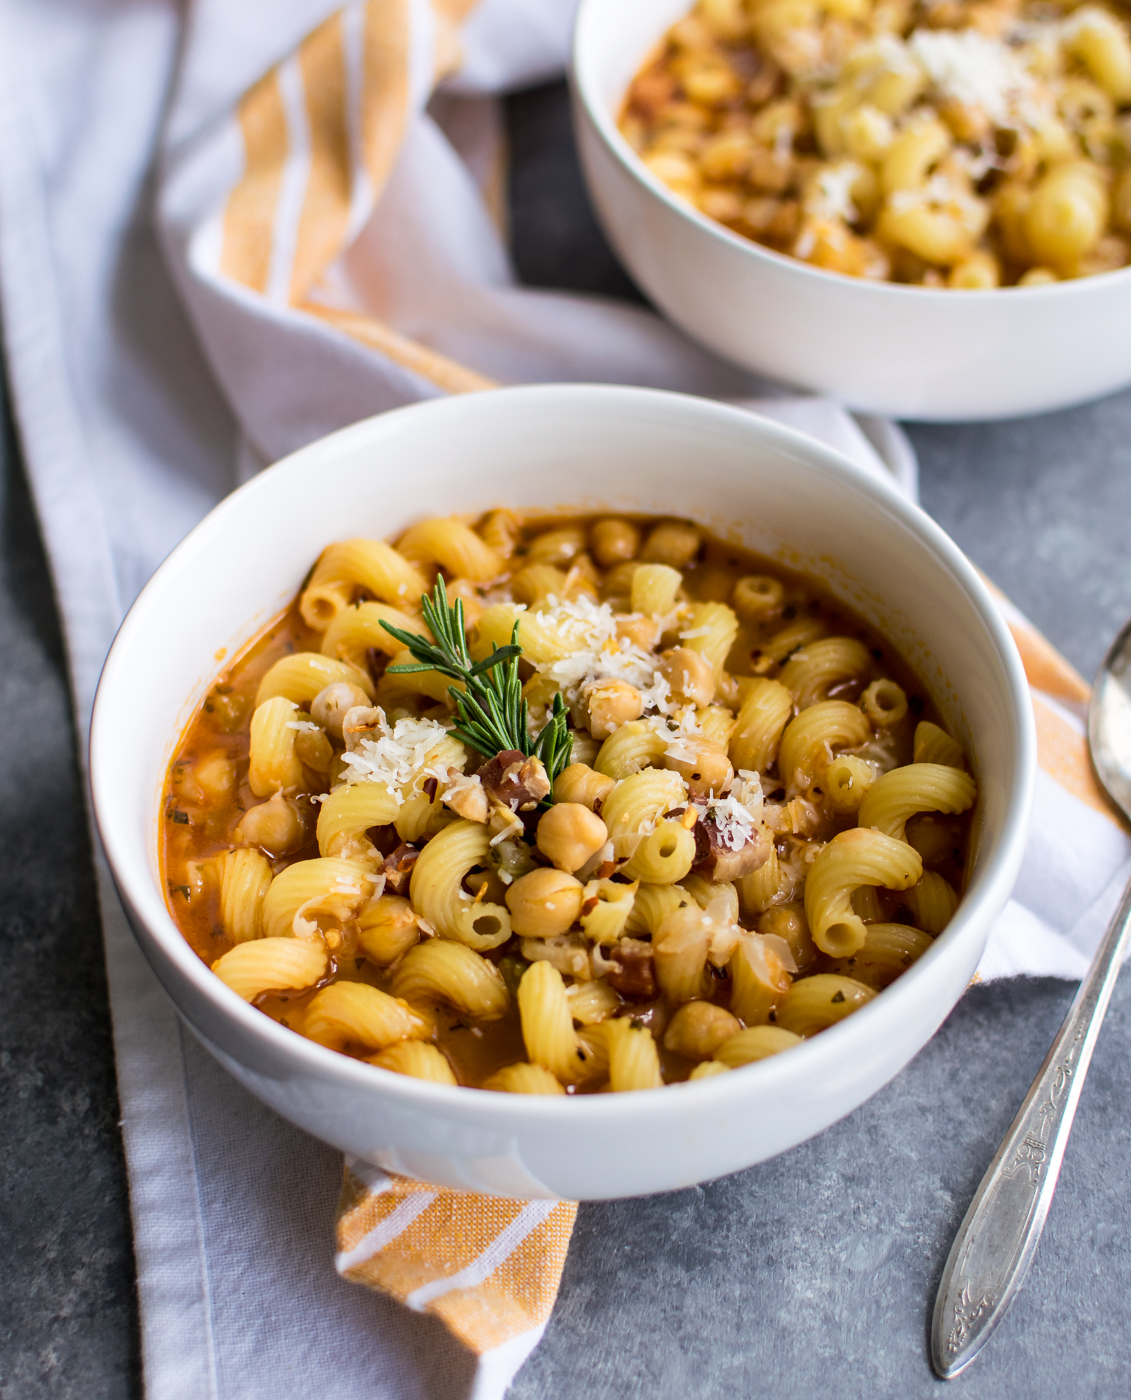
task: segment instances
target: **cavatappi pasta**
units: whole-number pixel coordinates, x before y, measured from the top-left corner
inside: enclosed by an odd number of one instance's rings
[[[541,519],[498,510],[478,522],[426,519],[394,543],[353,539],[327,547],[295,602],[214,684],[169,767],[162,853],[171,911],[189,943],[226,984],[275,1020],[331,1049],[408,1076],[511,1093],[564,1094],[641,1089],[730,1072],[797,1045],[865,1005],[926,951],[954,914],[963,888],[976,786],[959,743],[944,729],[923,688],[888,644],[811,580],[708,535],[690,522],[625,518]],[[526,737],[515,751],[467,738],[466,715],[432,660],[466,646],[465,699],[505,665],[473,669],[514,638],[523,651],[505,662],[527,708]],[[558,724],[563,746],[533,749]]]
[[[620,128],[653,173],[702,212],[752,240],[827,270],[868,278],[970,290],[1039,285],[1123,268],[1131,257],[1131,36],[1125,4],[1054,0],[702,0],[670,31],[629,88]]]

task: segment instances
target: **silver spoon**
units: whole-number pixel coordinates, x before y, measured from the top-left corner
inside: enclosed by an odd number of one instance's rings
[[[1000,1324],[1024,1282],[1038,1245],[1054,1192],[1084,1080],[1131,933],[1131,888],[1129,884],[1071,1007],[1017,1115],[976,1192],[952,1246],[936,1299],[932,1328],[932,1362],[939,1377],[950,1380],[970,1364]],[[1131,626],[1128,622],[1111,647],[1097,675],[1088,714],[1088,742],[1096,774],[1113,800],[1131,820]]]

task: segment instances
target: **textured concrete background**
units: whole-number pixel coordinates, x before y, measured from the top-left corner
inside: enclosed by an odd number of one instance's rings
[[[929,1308],[954,1229],[1056,1030],[1074,990],[1064,983],[1029,981],[972,990],[905,1074],[846,1121],[780,1159],[704,1188],[663,1197],[582,1208],[557,1308],[543,1343],[514,1384],[513,1400],[668,1400],[774,1396],[910,1400],[943,1392],[926,1362]],[[99,1400],[140,1394],[130,1243],[100,942],[58,633],[41,549],[17,461],[5,451],[0,526],[0,1333],[1,1400]],[[1124,537],[1131,522],[1131,393],[1080,410],[990,426],[911,427],[921,461],[923,504],[1087,675],[1131,609],[1131,569]],[[988,1351],[947,1392],[961,1400],[1121,1396],[1131,1391],[1131,1209],[1127,1197],[1131,1092],[1131,989],[1119,987],[1088,1080],[1047,1231],[1027,1286]],[[515,261],[526,281],[628,296],[636,294],[597,234],[574,160],[563,87],[551,86],[509,100]]]

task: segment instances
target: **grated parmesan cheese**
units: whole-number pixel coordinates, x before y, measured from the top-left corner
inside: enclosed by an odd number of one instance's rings
[[[1030,125],[1037,115],[1038,89],[1034,79],[1011,49],[1003,42],[972,29],[958,31],[918,29],[908,39],[908,47],[940,97],[981,109],[997,127],[1016,126],[1020,120]]]
[[[654,655],[627,639],[616,636],[616,618],[609,603],[596,604],[586,597],[562,603],[551,594],[546,600],[549,607],[536,613],[538,622],[553,629],[579,648],[554,662],[540,663],[535,669],[556,683],[569,703],[576,702],[587,686],[603,680],[624,680],[641,692],[645,711],[667,712],[670,701],[670,688],[665,678],[658,674]]]
[[[740,770],[729,794],[717,797],[711,796],[695,805],[702,808],[704,817],[711,817],[718,830],[721,844],[731,851],[738,851],[751,842],[763,820],[764,803],[760,777],[749,770]]]
[[[852,189],[863,172],[862,167],[854,161],[846,160],[824,168],[817,174],[807,201],[807,212],[819,218],[853,223],[858,218],[858,211],[852,201]]]
[[[685,742],[690,737],[700,736],[702,732],[693,706],[684,706],[666,717],[652,716],[643,720],[647,726],[665,740],[665,753],[667,757],[680,761],[693,763],[700,755]]]
[[[405,800],[401,789],[422,773],[446,782],[450,771],[446,766],[427,767],[427,757],[448,734],[444,726],[431,719],[401,718],[391,728],[383,715],[374,731],[361,739],[354,750],[343,754],[342,780],[348,784],[363,782],[381,782],[387,785],[399,805]]]

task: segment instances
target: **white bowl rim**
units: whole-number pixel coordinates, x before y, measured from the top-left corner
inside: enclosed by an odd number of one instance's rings
[[[143,635],[159,608],[160,582],[219,520],[262,492],[272,492],[319,453],[394,432],[407,417],[482,411],[479,405],[569,397],[654,404],[657,413],[667,410],[724,420],[752,431],[767,445],[806,458],[811,465],[844,476],[874,504],[894,514],[947,569],[968,598],[993,641],[1011,695],[1017,754],[1015,779],[995,852],[978,880],[982,895],[989,898],[1024,843],[1035,781],[1036,739],[1027,681],[1013,639],[983,580],[955,543],[924,511],[848,458],[803,433],[740,408],[686,394],[629,386],[566,383],[514,386],[428,400],[378,414],[320,438],[284,458],[229,494],[181,541],[151,577],[122,622],[103,667],[95,699],[90,732],[90,788],[98,835],[114,876],[155,941],[200,995],[299,1071],[307,1066],[316,1078],[332,1074],[342,1085],[372,1091],[376,1072],[384,1095],[469,1120],[482,1111],[498,1129],[501,1117],[526,1123],[565,1114],[579,1126],[647,1115],[658,1106],[650,1093],[555,1096],[519,1095],[431,1083],[381,1069],[322,1046],[282,1026],[244,1000],[214,975],[177,927],[152,876],[147,858],[103,820],[112,800],[101,796],[113,783],[112,743],[108,735],[114,692],[129,680],[128,660],[138,633]],[[823,1062],[838,1060],[848,1036],[863,1035],[874,1020],[895,1014],[900,990],[927,975],[944,946],[954,942],[972,914],[968,892],[947,930],[892,986],[840,1023],[789,1051],[742,1068],[762,1075],[764,1084],[805,1071],[819,1076]],[[705,1112],[742,1091],[729,1074],[663,1088],[693,1090]]]
[[[631,174],[675,213],[718,241],[754,258],[792,270],[805,277],[843,287],[846,282],[868,290],[868,294],[913,300],[945,294],[948,299],[993,299],[1007,292],[1012,300],[1046,298],[1076,294],[1081,287],[1109,285],[1109,279],[1131,279],[1131,265],[1087,277],[1028,287],[1014,286],[983,289],[926,287],[883,280],[856,278],[810,264],[740,236],[678,196],[649,169],[622,134],[613,117],[595,91],[596,80],[587,63],[589,46],[597,41],[590,38],[590,30],[600,30],[596,17],[608,0],[581,0],[575,24],[569,79],[571,87],[608,150]]]

